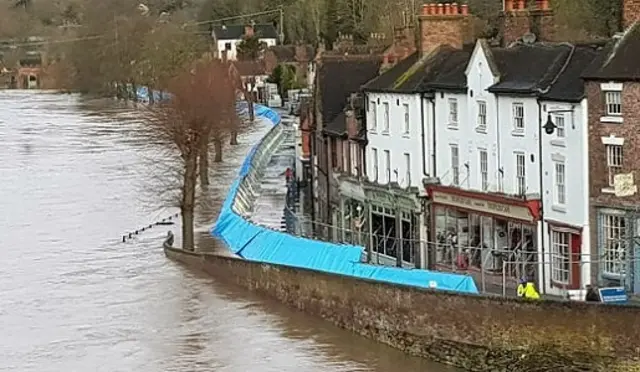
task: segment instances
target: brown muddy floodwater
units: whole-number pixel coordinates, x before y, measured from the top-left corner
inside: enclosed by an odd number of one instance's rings
[[[178,226],[156,227],[123,244],[121,235],[172,214],[176,210],[159,208],[142,195],[155,178],[148,166],[158,147],[145,139],[137,110],[110,101],[86,102],[76,96],[36,92],[0,91],[0,235],[3,247],[0,263],[0,371],[24,372],[95,371],[115,372],[208,371],[250,372],[269,371],[285,372],[322,371],[412,371],[443,372],[451,369],[411,357],[333,327],[319,320],[257,297],[248,292],[223,286],[206,277],[167,260],[161,250],[161,239],[169,228],[179,232]],[[199,227],[201,244],[216,244],[206,233],[215,215],[215,210],[248,149],[268,128],[259,124],[251,133],[240,136],[240,145],[228,151],[225,163],[216,167],[212,173],[214,185],[210,191],[213,208],[204,212]]]

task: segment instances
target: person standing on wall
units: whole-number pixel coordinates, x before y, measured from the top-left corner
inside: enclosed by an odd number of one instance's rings
[[[522,278],[519,283],[517,290],[517,297],[524,298],[530,300],[539,300],[540,296],[536,288],[534,283],[532,281],[525,278]]]

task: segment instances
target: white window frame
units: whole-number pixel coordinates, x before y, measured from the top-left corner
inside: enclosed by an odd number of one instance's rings
[[[571,278],[571,232],[555,230],[551,227],[551,278],[552,282],[560,284],[569,285]]]
[[[617,117],[622,116],[622,92],[617,90],[608,90],[604,91],[603,90],[604,100],[605,116],[612,117]]]
[[[372,152],[371,154],[373,162],[373,173],[374,179],[372,180],[376,182],[378,181],[379,173],[379,160],[378,149],[373,147],[371,148]]]
[[[406,173],[405,174],[405,179],[406,185],[407,187],[411,186],[411,157],[410,153],[404,153],[405,169]]]
[[[611,277],[622,277],[626,275],[626,265],[628,242],[628,234],[629,220],[625,215],[610,213],[601,213],[601,230],[603,235],[602,240],[602,271],[604,275]]]
[[[555,196],[554,201],[556,205],[562,206],[566,205],[566,196],[567,198],[566,189],[566,167],[564,162],[556,161],[554,167],[554,182]]]
[[[486,149],[479,149],[479,159],[480,181],[481,191],[488,191],[489,186],[488,177],[488,153]]]
[[[451,162],[452,180],[452,184],[459,187],[460,182],[459,159],[459,148],[457,144],[450,144],[450,158]]]
[[[512,108],[513,128],[514,132],[519,133],[523,133],[525,130],[525,122],[524,103],[517,102],[512,104]]]
[[[521,152],[514,152],[515,162],[516,188],[515,189],[517,195],[526,195],[526,158],[525,153]]]
[[[477,129],[481,131],[486,131],[487,125],[487,108],[486,101],[480,100],[478,101],[477,102]]]
[[[372,121],[370,129],[370,131],[374,133],[377,132],[378,128],[378,120],[377,105],[375,101],[370,101],[371,108],[372,114]]]
[[[410,133],[410,109],[409,104],[404,103],[406,104],[403,104],[404,120],[404,126],[403,130],[404,134],[408,136]]]
[[[456,127],[458,126],[459,114],[458,100],[455,98],[450,98],[448,99],[449,121],[449,126]]]
[[[556,127],[556,136],[559,138],[565,138],[566,134],[566,126],[565,115],[563,114],[555,114],[554,116],[554,120]]]
[[[384,112],[383,111],[384,116],[383,129],[383,133],[387,134],[389,133],[390,123],[390,106],[388,102],[384,102],[383,104]]]
[[[391,155],[390,150],[384,150],[385,162],[385,176],[388,184],[391,182]]]
[[[361,171],[360,166],[359,145],[355,142],[354,141],[350,141],[350,163],[351,167],[350,172],[351,175],[356,177],[358,176],[358,172]]]
[[[622,167],[624,159],[623,156],[623,145],[618,145],[609,144],[605,145],[607,166],[608,172],[608,183],[610,187],[614,187],[614,183],[615,175],[622,172]]]

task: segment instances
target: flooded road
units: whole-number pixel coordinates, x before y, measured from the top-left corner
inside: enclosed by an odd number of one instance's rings
[[[3,245],[0,267],[0,371],[24,372],[93,371],[123,372],[200,371],[238,372],[259,371],[411,371],[444,372],[452,369],[417,359],[335,328],[323,322],[235,288],[226,287],[166,259],[161,250],[161,239],[169,228],[177,232],[179,226],[157,226],[122,244],[121,235],[176,213],[176,209],[162,208],[149,197],[156,174],[148,165],[159,155],[158,146],[147,139],[137,110],[120,106],[112,101],[84,102],[77,96],[0,91],[0,235]],[[202,245],[214,246],[215,242],[206,235],[218,205],[250,145],[266,131],[267,127],[259,126],[239,138],[241,145],[228,150],[225,164],[213,165],[210,201],[202,214],[198,228]]]

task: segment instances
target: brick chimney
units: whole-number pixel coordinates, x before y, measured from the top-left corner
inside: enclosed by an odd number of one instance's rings
[[[252,37],[254,34],[254,29],[253,25],[245,25],[244,30],[244,36],[250,38],[248,37]]]
[[[467,4],[450,3],[442,4],[431,3],[423,5],[421,13],[419,16],[420,34],[420,41],[419,46],[421,55],[425,55],[442,45],[448,45],[455,48],[461,49],[465,43],[473,41],[474,37],[472,21]]]
[[[528,33],[534,33],[538,41],[556,41],[556,28],[553,11],[550,6],[550,0],[503,0],[503,11],[501,15],[502,20],[500,33],[501,33],[503,45],[508,45],[519,40],[524,35]]]
[[[625,30],[631,26],[635,22],[640,20],[640,0],[623,0],[623,12],[622,16],[623,20],[623,27]]]

